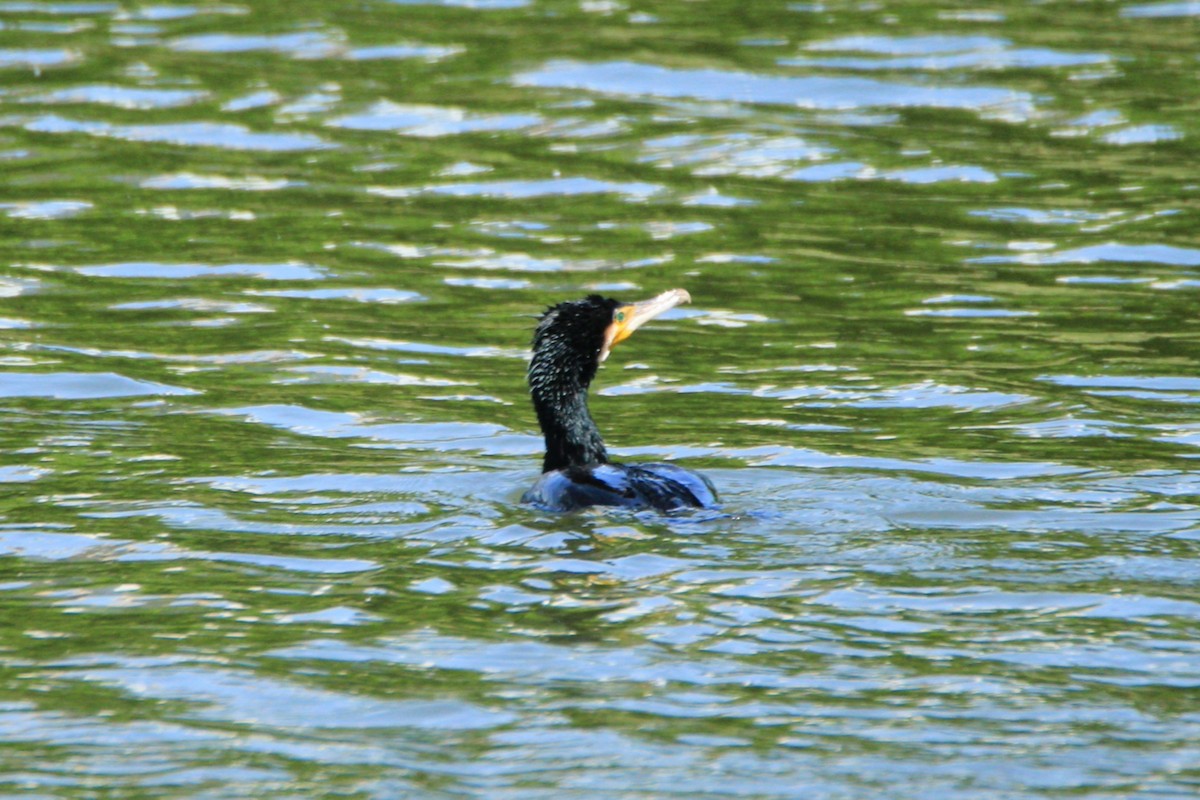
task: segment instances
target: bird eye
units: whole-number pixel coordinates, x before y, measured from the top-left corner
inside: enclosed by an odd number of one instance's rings
[[[619,322],[624,322],[625,318],[625,313],[623,312],[618,312],[616,315],[616,320]]]

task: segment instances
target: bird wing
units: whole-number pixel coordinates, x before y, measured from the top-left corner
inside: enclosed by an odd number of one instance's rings
[[[704,507],[716,504],[716,492],[703,476],[670,464],[641,464],[635,465],[603,464],[546,472],[521,500],[549,510],[568,511],[594,505],[640,508],[650,507],[663,511],[692,507]]]
[[[590,506],[640,506],[645,504],[632,488],[623,470],[611,468],[606,464],[593,467],[576,467],[544,473],[537,482],[524,496],[521,500],[549,510],[568,511]]]

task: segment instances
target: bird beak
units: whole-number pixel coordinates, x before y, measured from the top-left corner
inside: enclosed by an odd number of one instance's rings
[[[649,300],[618,307],[614,312],[613,321],[606,329],[599,360],[603,362],[607,357],[612,347],[626,339],[641,325],[680,304],[691,301],[689,293],[683,289],[671,289]]]

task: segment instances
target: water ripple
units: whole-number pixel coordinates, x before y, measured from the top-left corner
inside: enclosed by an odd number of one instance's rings
[[[540,197],[593,195],[600,194],[614,194],[629,202],[641,202],[663,191],[665,187],[655,184],[636,182],[614,182],[583,177],[538,179],[431,185],[421,188],[399,188],[371,187],[370,192],[384,197],[403,198],[419,195],[438,195],[452,197],[469,197],[493,199],[526,199]]]
[[[269,264],[204,264],[137,262],[73,267],[74,272],[90,277],[175,280],[197,278],[240,277],[283,281],[300,280],[321,280],[328,276],[324,269],[297,263]]]
[[[1163,244],[1127,244],[1116,242],[1059,250],[1039,251],[1028,251],[1010,256],[990,256],[968,260],[974,263],[993,263],[1007,261],[1031,264],[1086,264],[1098,262],[1129,263],[1153,263],[1177,266],[1200,266],[1200,249]]]
[[[70,87],[25,98],[22,102],[46,104],[96,104],[128,109],[147,109],[174,108],[194,104],[208,98],[208,93],[198,90],[137,88],[108,85],[91,85]]]
[[[935,71],[965,69],[979,70],[1030,69],[1100,65],[1110,63],[1112,57],[1102,53],[1068,53],[1045,48],[1014,48],[1009,40],[989,36],[932,35],[912,37],[853,36],[809,44],[806,49],[815,52],[849,52],[865,54],[871,57],[807,57],[783,59],[781,63],[794,66],[815,66],[862,70],[924,70]]]
[[[190,395],[197,394],[195,390],[146,381],[137,380],[109,372],[77,373],[27,373],[0,371],[0,398],[37,397],[69,400],[92,399],[156,395]]]
[[[143,180],[140,185],[144,188],[167,190],[194,190],[225,189],[241,191],[274,191],[286,188],[292,188],[306,185],[304,181],[271,178],[249,175],[234,177],[215,175],[204,175],[184,172],[180,173],[156,176]]]
[[[40,14],[69,16],[78,15],[99,15],[110,14],[119,10],[119,5],[115,3],[101,2],[89,2],[85,0],[78,2],[23,2],[19,0],[13,0],[0,3],[0,14],[35,13]]]
[[[930,87],[860,78],[770,76],[709,69],[684,70],[627,62],[589,64],[567,61],[553,61],[536,70],[515,75],[512,81],[519,86],[546,88],[572,88],[631,97],[689,98],[716,101],[785,105],[799,108],[835,110],[880,107],[911,107],[958,108],[1000,115],[1013,120],[1028,119],[1034,107],[1033,98],[1025,92],[987,87]]]
[[[168,666],[151,663],[142,664],[136,659],[114,659],[123,666],[81,668],[59,674],[62,678],[99,682],[119,688],[134,697],[193,704],[192,718],[237,724],[251,724],[286,730],[303,730],[337,728],[403,728],[468,730],[492,728],[511,722],[513,715],[457,701],[386,701],[375,698],[366,700],[285,680],[264,682],[261,675],[239,670],[197,666]]]
[[[0,207],[8,217],[15,219],[26,219],[39,220],[62,219],[73,217],[94,207],[91,202],[75,200],[46,200],[9,203],[0,203]]]
[[[336,146],[310,134],[274,132],[254,132],[240,125],[228,123],[197,122],[136,125],[115,125],[108,123],[70,119],[55,115],[46,115],[24,123],[23,127],[28,131],[40,133],[71,134],[80,133],[135,142],[150,142],[186,146],[223,148],[232,150],[277,151],[281,152],[326,149]]]
[[[1120,11],[1121,16],[1129,18],[1168,18],[1194,16],[1200,16],[1200,4],[1191,0],[1183,0],[1179,2],[1171,2],[1140,4],[1123,7]]]
[[[433,137],[485,131],[503,131],[525,129],[542,123],[542,118],[529,114],[485,115],[471,114],[460,109],[415,105],[404,105],[386,101],[379,101],[363,112],[337,117],[326,122],[327,126],[357,130],[387,130],[411,136],[424,137]]]
[[[9,68],[43,69],[68,66],[81,60],[81,55],[75,51],[64,49],[30,49],[0,48],[0,69]]]

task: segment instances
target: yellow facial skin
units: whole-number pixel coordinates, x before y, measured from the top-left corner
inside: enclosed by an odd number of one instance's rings
[[[613,321],[606,330],[600,357],[601,363],[606,359],[612,347],[628,338],[639,326],[678,305],[692,301],[690,295],[685,289],[671,289],[649,300],[619,307],[614,313]]]

